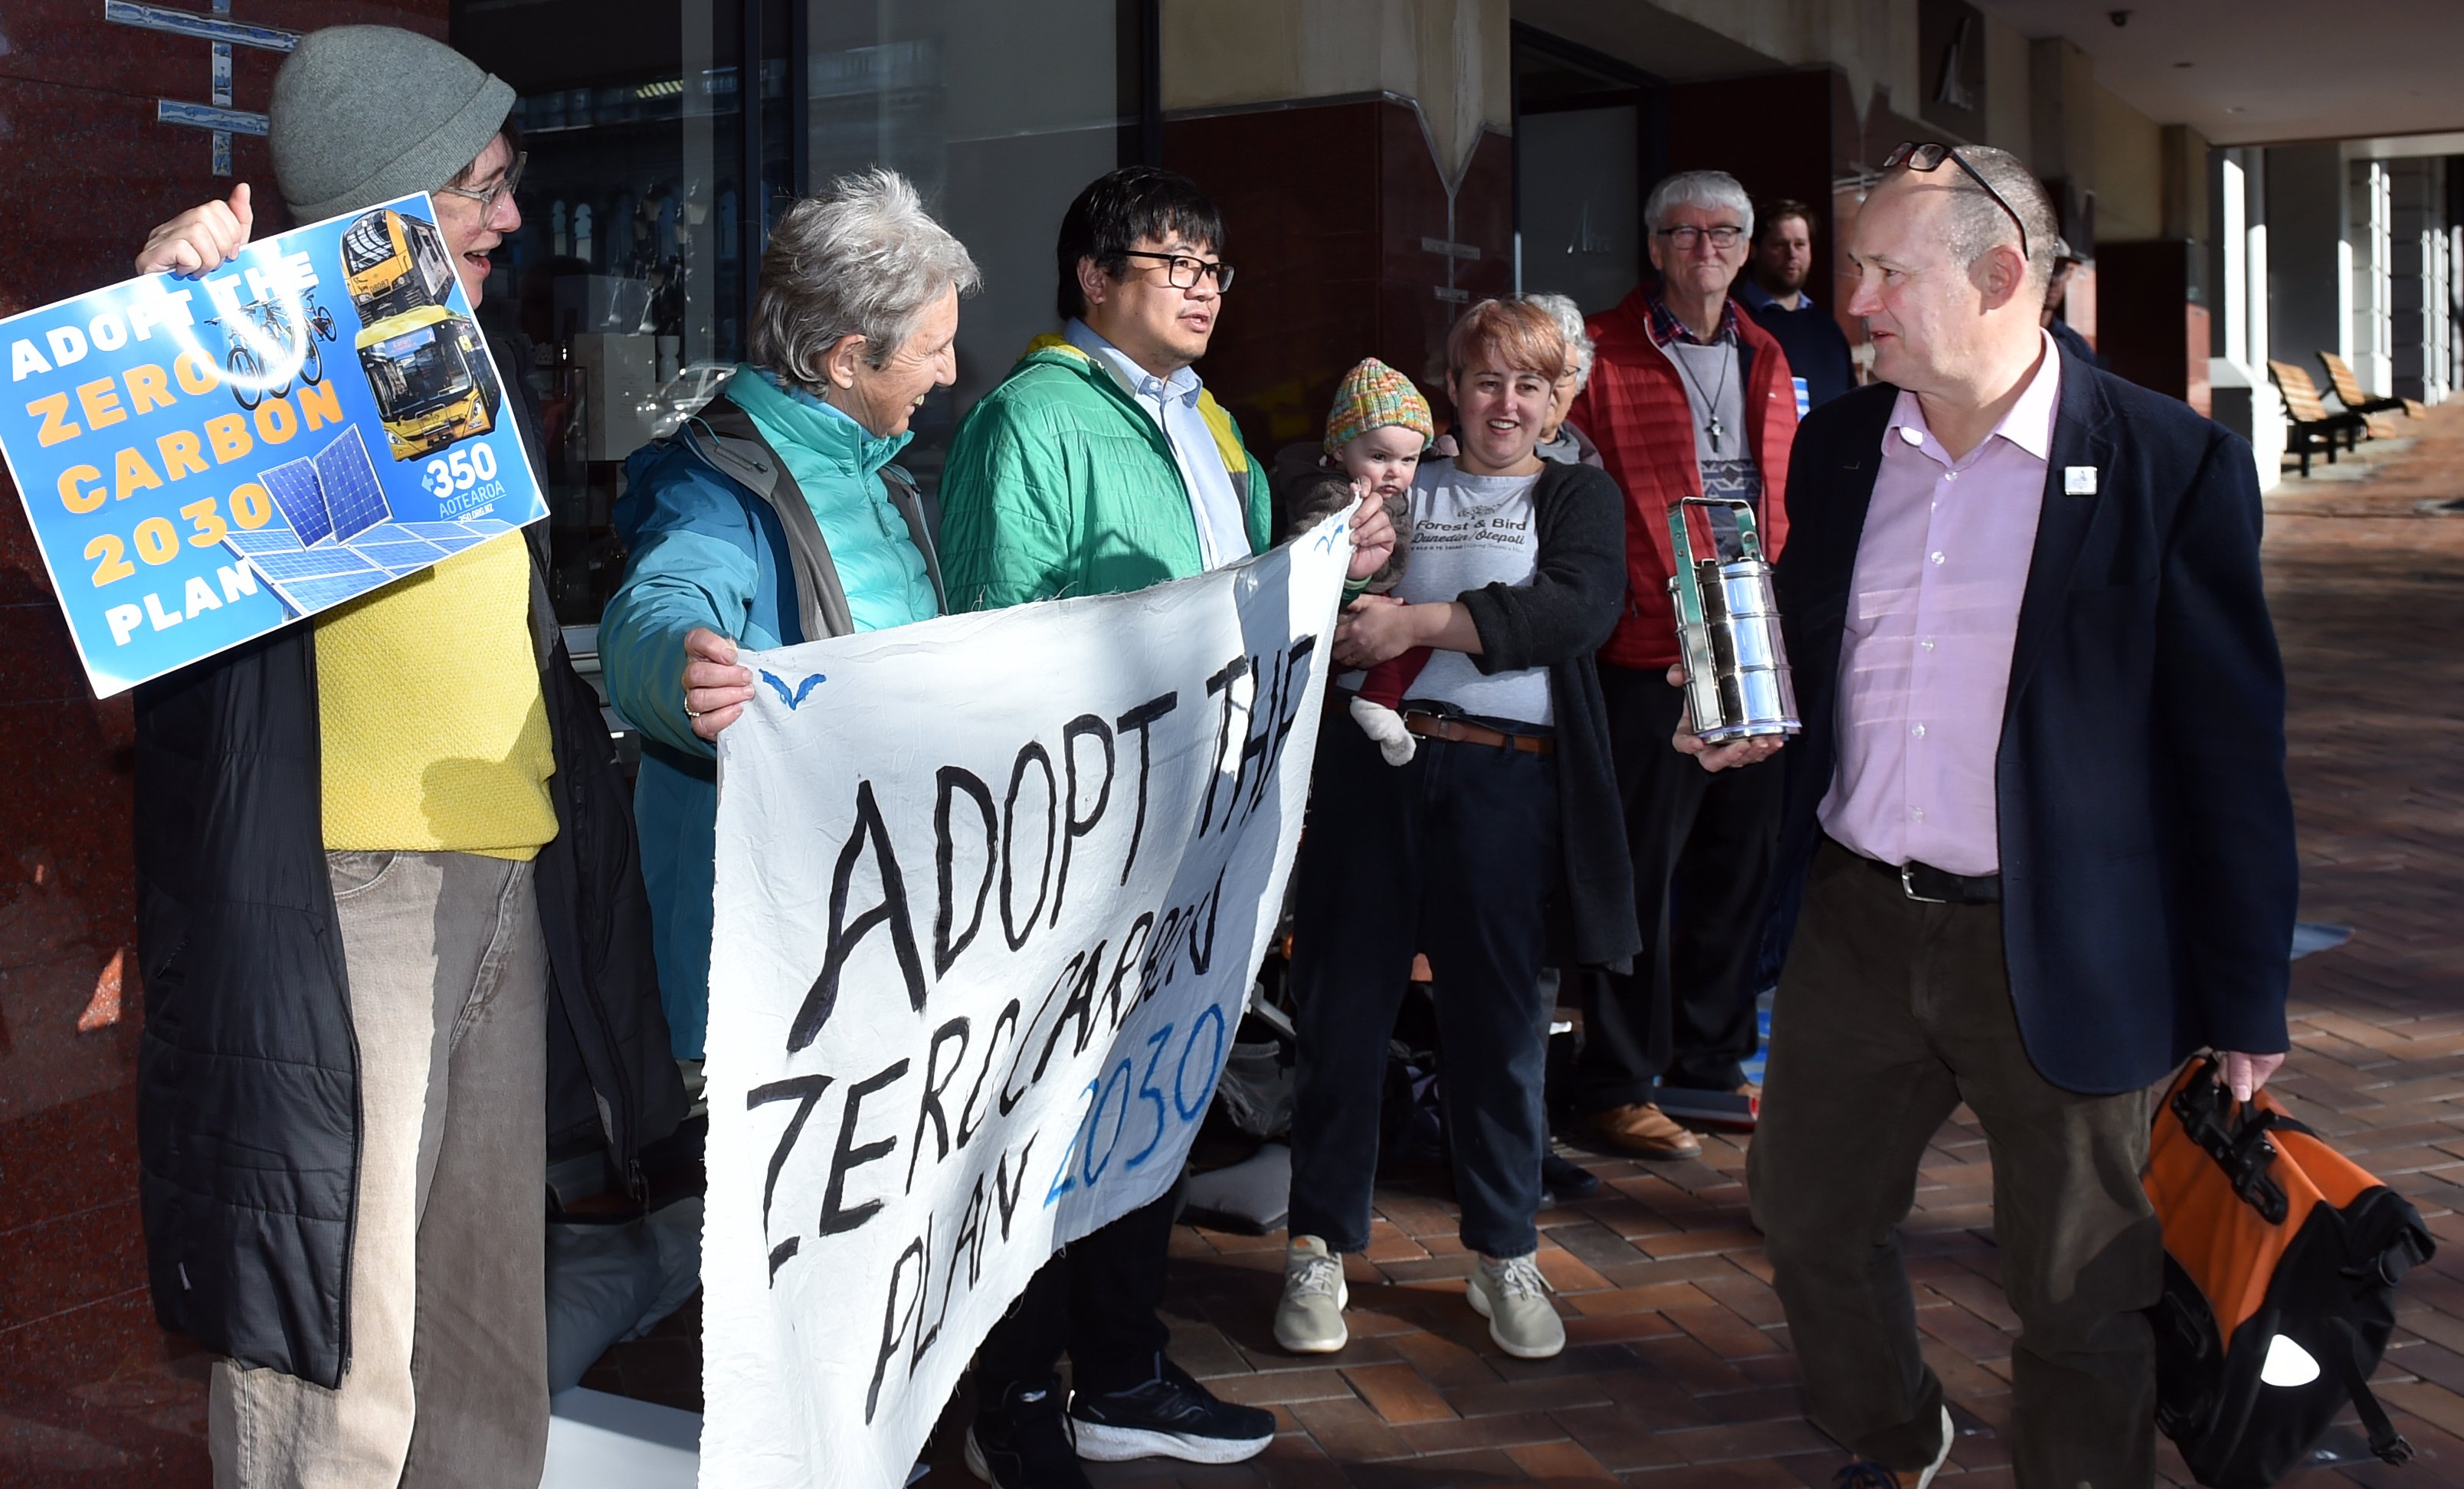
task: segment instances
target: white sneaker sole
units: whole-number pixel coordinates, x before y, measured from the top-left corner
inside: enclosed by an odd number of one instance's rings
[[[1943,1434],[1943,1445],[1932,1463],[1920,1475],[1911,1489],[1927,1489],[1945,1464],[1956,1436],[1955,1426],[1946,1405],[1941,1412]]]
[[[1348,1281],[1339,1283],[1336,1299],[1337,1318],[1335,1334],[1331,1338],[1296,1340],[1287,1335],[1279,1322],[1274,1334],[1278,1346],[1288,1352],[1298,1354],[1317,1354],[1338,1352],[1348,1345],[1348,1325],[1339,1315],[1348,1305]]]
[[[1475,1280],[1467,1280],[1465,1296],[1475,1312],[1489,1322],[1489,1333],[1493,1343],[1510,1356],[1523,1359],[1543,1359],[1553,1358],[1562,1352],[1565,1344],[1562,1328],[1556,1343],[1542,1347],[1517,1346],[1502,1334],[1484,1291]]]
[[[1262,1453],[1272,1441],[1272,1435],[1254,1439],[1210,1438],[1152,1430],[1119,1427],[1073,1418],[1077,1456],[1086,1460],[1111,1462],[1151,1457],[1162,1457],[1205,1464],[1223,1464],[1243,1461]]]

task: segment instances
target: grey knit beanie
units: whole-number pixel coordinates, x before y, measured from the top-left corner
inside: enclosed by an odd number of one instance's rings
[[[297,221],[305,224],[447,184],[486,149],[515,105],[515,89],[442,43],[409,31],[381,26],[338,26],[308,33],[280,67],[274,84],[268,142],[278,186]]]

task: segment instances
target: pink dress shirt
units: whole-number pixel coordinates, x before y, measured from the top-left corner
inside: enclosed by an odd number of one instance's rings
[[[1956,462],[1930,432],[1915,394],[1902,391],[1887,430],[1857,556],[1839,664],[1837,764],[1818,816],[1826,832],[1856,853],[1889,864],[1919,862],[1967,877],[1999,872],[1995,770],[2017,620],[2041,511],[2059,397],[2059,354],[2047,338],[2041,361],[2016,403],[1988,438]]]

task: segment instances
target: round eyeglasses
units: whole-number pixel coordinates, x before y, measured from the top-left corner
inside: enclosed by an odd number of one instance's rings
[[[494,208],[500,197],[508,196],[516,190],[527,160],[527,151],[516,154],[500,180],[493,186],[484,191],[451,186],[434,187],[430,195],[451,195],[477,202],[480,207],[480,220],[484,223],[493,217]]]

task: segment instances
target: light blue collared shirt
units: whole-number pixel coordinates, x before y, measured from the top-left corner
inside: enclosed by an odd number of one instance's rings
[[[1227,470],[1212,431],[1197,405],[1202,383],[1192,368],[1179,368],[1168,379],[1158,379],[1075,317],[1064,328],[1065,340],[1099,361],[1143,410],[1155,419],[1172,449],[1189,497],[1205,565],[1210,570],[1249,557],[1245,495]]]

